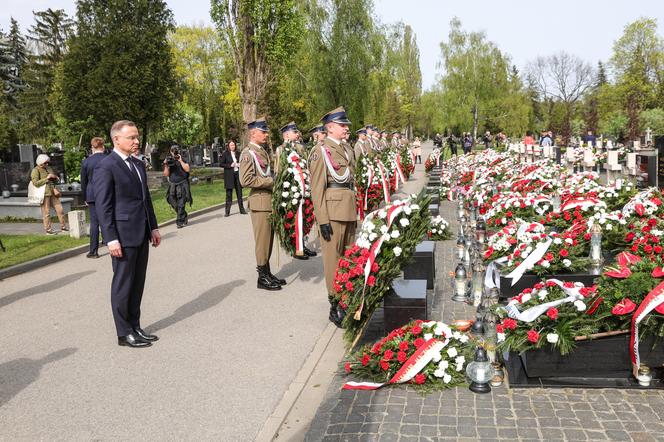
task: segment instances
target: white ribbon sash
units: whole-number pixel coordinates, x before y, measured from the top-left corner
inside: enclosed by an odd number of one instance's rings
[[[524,273],[532,269],[537,262],[545,255],[553,241],[550,237],[545,242],[539,243],[533,252],[516,268],[505,277],[513,280],[511,286],[513,286],[520,280]]]
[[[539,317],[544,314],[551,308],[567,303],[572,303],[578,300],[585,299],[578,287],[570,288],[564,287],[564,283],[556,279],[549,279],[547,282],[551,281],[560,287],[568,296],[565,298],[549,302],[532,307],[522,312],[519,311],[516,300],[510,301],[505,307],[509,317],[522,322],[530,323],[534,321]]]

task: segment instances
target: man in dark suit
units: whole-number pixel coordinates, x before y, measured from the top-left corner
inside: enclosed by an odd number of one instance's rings
[[[94,173],[94,188],[95,204],[100,226],[111,256],[114,275],[112,280],[111,293],[112,308],[118,339],[118,344],[135,348],[149,346],[159,338],[144,332],[140,325],[140,308],[146,275],[149,251],[149,240],[155,248],[160,245],[161,239],[152,203],[147,185],[147,176],[144,165],[131,156],[138,148],[141,140],[136,126],[132,121],[122,120],[113,124],[110,134],[114,147],[114,151],[99,163]]]
[[[82,162],[80,175],[82,191],[85,198],[85,202],[89,209],[90,225],[90,248],[89,252],[86,256],[89,258],[99,258],[98,252],[99,236],[99,226],[94,201],[94,185],[93,183],[94,171],[99,162],[104,159],[104,138],[96,137],[91,140],[91,156],[87,158]]]

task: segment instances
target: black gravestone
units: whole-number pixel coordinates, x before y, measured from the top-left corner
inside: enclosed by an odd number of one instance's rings
[[[426,280],[409,280],[397,279],[393,281],[392,288],[384,298],[384,314],[385,330],[388,332],[404,325],[414,319],[428,320]]]
[[[435,272],[435,262],[434,258],[435,248],[435,241],[424,241],[417,245],[413,256],[414,260],[403,269],[404,279],[409,280],[426,280],[427,284],[426,288],[430,290],[434,288]]]

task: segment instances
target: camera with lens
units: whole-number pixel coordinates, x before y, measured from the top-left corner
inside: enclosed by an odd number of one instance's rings
[[[169,167],[173,167],[176,165],[180,158],[180,152],[178,147],[173,145],[170,149],[170,155],[166,157],[166,165]]]

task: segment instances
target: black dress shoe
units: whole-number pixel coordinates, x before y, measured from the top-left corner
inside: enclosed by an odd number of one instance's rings
[[[88,258],[95,259],[99,258],[99,257],[98,253],[90,253],[86,254],[87,259]]]
[[[333,324],[339,328],[343,328],[342,325],[342,320],[337,314],[337,312],[335,306],[331,306],[329,314],[329,319]]]
[[[135,328],[134,331],[138,336],[144,340],[149,342],[158,341],[159,337],[155,335],[151,335],[146,333],[143,329],[139,328]]]
[[[152,345],[152,343],[144,340],[136,334],[130,333],[129,335],[125,336],[118,337],[118,345],[123,346],[127,346],[133,348],[139,348],[148,347]]]
[[[293,255],[294,260],[295,259],[302,260],[307,260],[309,259],[309,255],[308,257],[305,253],[305,255]]]
[[[303,252],[304,250],[304,254],[309,257],[313,257],[317,256],[317,252],[314,251],[310,249],[305,246]]]
[[[247,213],[244,208],[240,208],[240,214],[242,214],[246,215]]]
[[[224,217],[229,217],[230,215],[230,213],[225,213]]]

